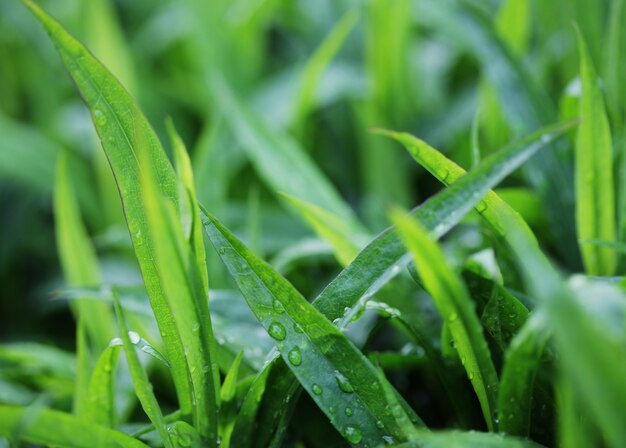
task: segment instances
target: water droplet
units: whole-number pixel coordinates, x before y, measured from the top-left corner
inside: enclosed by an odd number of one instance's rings
[[[499,411],[496,409],[493,413],[493,419],[496,424],[499,424],[500,421],[499,416]]]
[[[457,313],[453,312],[448,316],[448,320],[449,322],[453,322],[457,320],[458,316]]]
[[[274,311],[278,314],[283,314],[285,311],[285,309],[283,305],[279,300],[275,299],[272,304]]]
[[[468,378],[471,382],[472,381],[474,377],[474,373],[473,372],[469,372],[468,374]]]
[[[484,200],[482,200],[476,205],[476,209],[478,213],[482,213],[487,209],[487,205]]]
[[[345,307],[344,310],[344,316],[346,316],[351,312],[351,308],[349,307]]]
[[[286,335],[286,331],[283,325],[277,322],[272,322],[269,327],[268,332],[271,337],[279,341],[281,341],[285,339]]]
[[[292,365],[297,366],[299,366],[302,362],[302,358],[300,349],[297,346],[290,350],[288,354],[288,359]]]
[[[193,332],[196,332],[200,330],[200,323],[197,323],[197,322],[193,324],[191,328]]]
[[[139,239],[140,237],[141,239],[141,230],[138,230],[135,235],[135,238]]]
[[[392,436],[384,435],[386,436],[382,436],[382,438],[385,443],[385,444],[392,445],[394,442],[394,440]]]
[[[331,322],[335,325],[338,325],[340,323],[341,319],[340,318],[336,318]]]
[[[323,392],[323,390],[321,386],[317,384],[313,384],[312,386],[312,390],[315,395],[321,395]]]
[[[341,390],[346,393],[351,393],[355,392],[353,387],[345,376],[338,371],[335,371],[335,377],[338,385]]]
[[[507,316],[511,319],[513,319],[517,317],[518,316],[514,313],[511,313]]]
[[[224,255],[226,251],[225,248],[220,248],[219,250],[219,254]]]
[[[352,444],[358,444],[362,439],[362,434],[361,430],[358,426],[354,425],[348,425],[345,429],[344,434],[345,438]]]
[[[302,328],[298,323],[294,323],[293,328],[296,333],[303,333],[303,329]]]
[[[449,172],[447,169],[442,169],[439,176],[442,182],[445,182],[448,178],[450,173]]]
[[[384,424],[381,420],[377,420],[376,423],[377,428],[382,429],[384,428]]]
[[[133,331],[129,331],[128,334],[130,341],[133,344],[138,344],[141,339],[141,338],[138,333],[137,333]]]
[[[107,118],[101,110],[97,109],[95,110],[94,111],[94,118],[96,122],[99,126],[105,126],[107,122]]]
[[[353,411],[350,407],[346,407],[345,410],[345,415],[349,417],[353,415]]]

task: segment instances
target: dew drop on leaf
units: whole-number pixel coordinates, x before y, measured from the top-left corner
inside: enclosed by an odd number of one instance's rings
[[[351,393],[355,392],[353,387],[345,376],[338,371],[335,371],[335,377],[338,385],[341,390],[346,393]]]
[[[220,248],[219,250],[219,254],[224,255],[226,251],[225,248]]]
[[[315,395],[321,395],[323,392],[323,390],[321,386],[317,384],[313,384],[312,386],[312,390]]]
[[[449,322],[453,322],[457,320],[458,316],[457,313],[453,312],[448,317]]]
[[[268,332],[271,337],[279,341],[281,341],[285,339],[286,335],[286,331],[283,325],[277,322],[272,322],[269,327]]]
[[[348,407],[346,407],[345,410],[345,415],[349,417],[353,415],[353,411],[352,408]]]
[[[361,430],[358,426],[354,425],[348,425],[345,429],[344,434],[345,438],[352,444],[358,444],[362,439],[362,434]]]
[[[278,314],[283,314],[285,311],[285,309],[283,305],[279,300],[275,299],[272,304],[274,311]]]
[[[288,359],[291,364],[295,366],[299,366],[302,362],[302,357],[300,349],[297,346],[295,347],[289,351],[288,355]]]
[[[129,331],[128,334],[130,341],[133,344],[138,344],[141,339],[141,338],[138,333],[137,333],[133,331]]]

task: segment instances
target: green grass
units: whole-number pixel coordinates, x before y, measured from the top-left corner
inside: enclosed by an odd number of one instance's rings
[[[626,190],[626,91],[620,83],[626,9],[621,0],[535,2],[528,0],[370,0],[361,3],[260,0],[168,2],[58,1],[14,0],[0,4],[0,283],[0,447],[341,447],[626,447],[626,280],[624,276]]]

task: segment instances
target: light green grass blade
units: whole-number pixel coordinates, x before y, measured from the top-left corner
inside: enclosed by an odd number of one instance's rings
[[[327,415],[333,425],[348,441],[358,445],[383,443],[383,436],[390,436],[399,441],[406,440],[412,429],[400,424],[391,410],[398,410],[403,415],[402,405],[396,399],[381,400],[382,386],[376,370],[356,347],[333,325],[299,294],[295,288],[268,265],[255,256],[212,216],[205,212],[204,224],[208,235],[242,292],[250,307],[273,338],[285,362],[322,411]],[[352,413],[341,412],[350,407]]]
[[[85,416],[88,421],[107,427],[114,427],[117,419],[115,405],[115,373],[120,350],[120,345],[111,345],[101,354],[90,378],[87,399],[87,405],[85,411]]]
[[[348,265],[356,256],[366,241],[362,241],[359,236],[354,234],[349,227],[343,220],[329,212],[315,205],[286,194],[281,195],[313,229],[318,235],[329,243],[333,249],[334,254],[338,262],[343,266]]]
[[[220,424],[220,429],[221,445],[225,447],[229,447],[232,432],[235,424],[237,412],[237,383],[239,375],[239,368],[244,355],[241,351],[234,360],[225,376],[221,389]]]
[[[339,51],[342,45],[354,28],[359,18],[358,11],[355,9],[350,10],[341,18],[308,60],[305,66],[302,74],[301,83],[295,102],[294,111],[292,115],[292,125],[295,129],[295,135],[302,137],[305,124],[305,120],[310,112],[314,109],[317,91],[320,82],[325,70],[335,56]]]
[[[470,210],[478,204],[486,193],[511,172],[518,167],[537,151],[562,135],[571,128],[572,124],[558,124],[541,130],[504,148],[499,152],[485,159],[480,166],[430,199],[412,212],[422,225],[437,236],[441,236],[451,229]],[[392,227],[383,232],[361,251],[354,261],[335,278],[315,299],[314,304],[330,321],[344,317],[344,309],[349,308],[356,312],[359,301],[364,302],[399,272],[401,266],[409,262],[410,257],[406,256],[406,250]]]
[[[379,132],[394,139],[403,144],[414,159],[437,179],[445,185],[451,185],[467,173],[462,168],[425,142],[409,134],[386,131]],[[539,247],[531,230],[521,216],[495,193],[490,190],[475,207],[476,211],[480,213],[492,230],[501,237],[505,237],[505,230],[502,223],[503,215],[509,217],[509,221],[514,221],[535,243],[535,247]]]
[[[611,242],[616,240],[615,188],[613,176],[613,152],[611,132],[602,96],[595,71],[582,35],[578,31],[578,40],[580,55],[580,73],[582,92],[579,105],[580,125],[578,129],[576,144],[576,219],[579,241],[598,239]],[[617,254],[610,248],[582,243],[580,245],[586,272],[592,275],[614,275],[617,263]]]
[[[485,433],[474,431],[465,432],[457,431],[443,431],[439,432],[425,433],[419,435],[414,441],[408,443],[397,445],[400,448],[540,448],[541,446],[530,441],[509,437],[499,434]]]
[[[585,411],[600,429],[610,446],[619,447],[626,444],[626,428],[623,424],[626,419],[626,390],[622,380],[626,375],[626,366],[622,363],[616,363],[616,359],[623,359],[626,347],[623,339],[617,340],[609,322],[603,322],[587,310],[582,308],[581,303],[561,281],[558,274],[544,256],[528,249],[530,243],[524,234],[513,226],[509,226],[509,239],[522,269],[529,289],[536,298],[541,301],[550,323],[559,352],[559,357],[562,370],[572,383]],[[596,296],[596,301],[601,301],[602,297]],[[613,318],[615,311],[608,313]]]
[[[144,443],[120,432],[80,420],[68,414],[52,410],[41,410],[32,423],[23,429],[22,436],[24,440],[34,443],[65,448],[92,448],[96,446],[104,448],[117,448],[121,446],[129,448],[149,448]],[[19,423],[26,408],[15,406],[0,405],[0,434],[9,438]]]
[[[270,373],[270,369],[263,369],[255,378],[251,386],[242,403],[231,435],[230,446],[235,447],[247,448],[253,446],[255,438],[254,430],[257,417],[266,390],[268,377]],[[273,429],[263,425],[259,425],[259,429]],[[281,402],[280,406],[284,411],[284,403]]]
[[[498,401],[498,415],[500,431],[513,435],[523,437],[529,437],[531,425],[531,414],[534,391],[535,379],[540,367],[540,362],[550,335],[544,312],[538,311],[532,315],[526,324],[513,340],[506,354],[506,359],[502,373]]]
[[[134,101],[114,77],[75,39],[59,24],[31,1],[23,1],[48,32],[69,72],[88,107],[117,182],[124,206],[124,210],[135,251],[169,359],[173,365],[171,370],[177,393],[181,410],[186,418],[192,411],[192,390],[185,361],[183,346],[161,286],[157,267],[153,264],[154,241],[142,202],[142,183],[139,178],[140,169],[153,172],[157,188],[162,196],[177,202],[177,184],[175,174],[154,132]]]
[[[244,106],[221,75],[213,75],[210,81],[211,90],[251,162],[264,181],[273,191],[286,193],[316,205],[338,216],[357,233],[363,233],[362,227],[351,210],[300,146],[293,140],[286,136],[270,129],[255,113]]]
[[[101,285],[101,278],[99,264],[95,251],[84,226],[68,168],[68,162],[66,153],[61,153],[57,162],[57,171],[54,198],[54,206],[56,222],[55,226],[57,243],[61,264],[67,283],[70,287],[93,287]],[[110,305],[95,301],[77,301],[77,311],[80,318],[84,320],[85,327],[94,351],[100,353],[107,347],[108,343],[114,336],[115,323]]]
[[[470,380],[479,399],[485,420],[490,431],[498,428],[494,420],[497,403],[498,379],[475,307],[461,278],[455,274],[448,264],[442,250],[419,223],[398,209],[391,214],[391,218],[399,232],[402,239],[412,255],[426,290],[430,293],[439,312],[446,323],[454,339],[456,348]]]
[[[136,332],[129,332],[119,299],[117,291],[113,290],[114,301],[114,305],[117,317],[124,349],[135,391],[138,398],[144,411],[157,430],[166,448],[175,448],[170,436],[161,409],[153,391],[153,387],[135,351],[135,345],[132,340],[138,340],[139,336]]]

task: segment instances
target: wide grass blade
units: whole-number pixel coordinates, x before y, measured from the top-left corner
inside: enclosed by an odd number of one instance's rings
[[[89,383],[87,394],[87,404],[85,410],[85,418],[89,421],[107,427],[113,427],[116,425],[115,390],[115,373],[120,351],[120,345],[111,345],[103,352],[94,368]]]
[[[578,234],[586,272],[591,275],[614,275],[617,263],[617,253],[610,248],[592,244],[586,244],[585,240],[597,239],[609,242],[616,241],[615,186],[613,176],[613,150],[611,133],[602,95],[598,83],[598,79],[584,39],[578,30],[578,41],[580,56],[580,74],[582,91],[579,105],[580,125],[578,129],[576,144],[576,218]]]
[[[538,311],[531,316],[526,324],[513,340],[507,352],[504,366],[501,377],[498,401],[498,415],[500,431],[513,435],[523,437],[530,437],[532,403],[536,392],[534,389],[536,376],[539,370],[542,357],[550,335],[544,312]]]
[[[453,338],[457,352],[479,399],[485,420],[490,430],[495,430],[497,425],[494,419],[497,404],[498,378],[474,304],[461,278],[454,273],[448,264],[442,250],[419,223],[399,210],[392,212],[391,218],[412,255],[418,271],[426,289],[432,297]]]
[[[149,448],[145,444],[121,432],[83,421],[66,413],[45,409],[39,411],[34,420],[22,430],[21,435],[23,440],[33,443],[64,448],[92,448],[96,446],[104,448],[117,448],[121,446],[131,448]],[[25,411],[25,407],[0,405],[0,435],[10,438],[15,429],[20,423]]]
[[[390,436],[399,441],[407,440],[414,428],[400,423],[393,412],[399,412],[409,420],[397,398],[382,400],[383,383],[376,370],[356,347],[340,331],[301,296],[295,288],[272,268],[254,255],[212,216],[205,212],[204,224],[208,235],[242,292],[250,307],[275,341],[285,362],[316,403],[346,440],[356,445],[383,443],[384,436]]]
[[[557,272],[544,256],[528,248],[531,244],[524,234],[513,226],[509,226],[509,239],[525,276],[526,283],[534,296],[541,301],[551,326],[558,349],[561,368],[571,382],[586,412],[601,430],[608,444],[615,447],[620,447],[626,444],[626,427],[622,424],[626,419],[626,389],[622,381],[626,374],[626,366],[622,363],[616,363],[615,359],[622,359],[626,350],[626,344],[621,329],[621,339],[616,339],[610,323],[617,311],[621,314],[619,323],[623,326],[623,304],[622,309],[609,311],[606,323],[582,307],[580,302],[562,282]],[[596,302],[602,302],[603,296],[595,296]]]

